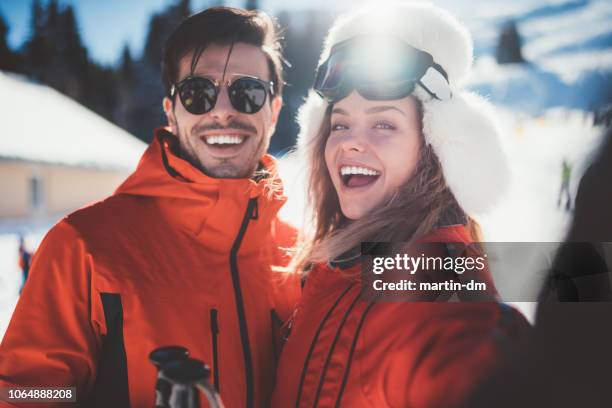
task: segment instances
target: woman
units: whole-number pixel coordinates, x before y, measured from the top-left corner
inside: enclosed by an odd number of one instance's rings
[[[506,179],[505,162],[486,103],[460,90],[458,84],[467,74],[472,59],[472,46],[468,31],[446,12],[428,4],[403,4],[378,13],[368,9],[338,20],[329,32],[314,88],[300,114],[300,146],[309,164],[309,192],[314,211],[315,232],[297,260],[307,272],[302,300],[291,319],[290,333],[279,362],[273,407],[347,406],[446,407],[458,406],[502,355],[501,351],[528,325],[516,312],[495,302],[495,290],[484,272],[489,288],[484,297],[492,302],[380,302],[360,296],[362,285],[357,261],[361,242],[456,243],[468,245],[479,237],[477,225],[467,214],[488,210],[501,192]],[[447,246],[432,246],[427,255],[445,254]]]

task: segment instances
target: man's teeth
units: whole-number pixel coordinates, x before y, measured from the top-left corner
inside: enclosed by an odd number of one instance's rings
[[[342,166],[340,170],[340,172],[342,176],[349,175],[354,175],[359,174],[371,176],[376,176],[380,174],[378,171],[370,169],[364,167],[352,166]]]
[[[225,135],[219,135],[215,136],[210,136],[206,137],[206,143],[209,144],[239,144],[243,141],[245,137],[241,136]]]

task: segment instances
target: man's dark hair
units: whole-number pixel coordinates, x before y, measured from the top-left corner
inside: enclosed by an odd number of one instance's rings
[[[170,36],[167,41],[163,50],[162,63],[162,79],[165,93],[168,97],[172,86],[178,80],[179,62],[184,56],[193,51],[193,57],[190,65],[192,73],[201,55],[210,44],[216,44],[229,45],[236,42],[241,42],[260,47],[267,59],[270,73],[270,78],[274,83],[274,95],[280,95],[283,87],[282,57],[280,40],[273,20],[265,13],[254,10],[248,10],[226,7],[213,7],[194,14],[183,20]]]

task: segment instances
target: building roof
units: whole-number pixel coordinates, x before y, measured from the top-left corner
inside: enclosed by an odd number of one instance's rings
[[[0,159],[12,159],[92,168],[126,170],[134,169],[146,147],[146,144],[112,123],[68,97],[45,85],[34,83],[21,76],[0,71]]]

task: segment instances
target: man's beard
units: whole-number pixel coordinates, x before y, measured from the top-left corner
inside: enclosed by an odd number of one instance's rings
[[[215,163],[204,163],[199,156],[195,147],[183,146],[180,142],[180,156],[202,172],[208,176],[215,178],[247,178],[252,176],[257,167],[260,158],[266,153],[269,141],[264,135],[259,141],[253,152],[249,156],[242,159],[240,163],[233,163],[231,158],[211,159]],[[237,130],[246,131],[250,134],[247,139],[259,136],[256,128],[250,124],[235,120],[232,120],[226,127],[216,122],[195,126],[191,131],[189,137],[183,137],[180,126],[178,130],[181,134],[177,135],[180,140],[198,140],[194,143],[207,143],[198,136],[209,130]],[[250,143],[250,140],[246,140],[241,143]],[[243,146],[243,148],[248,148],[248,146]]]

